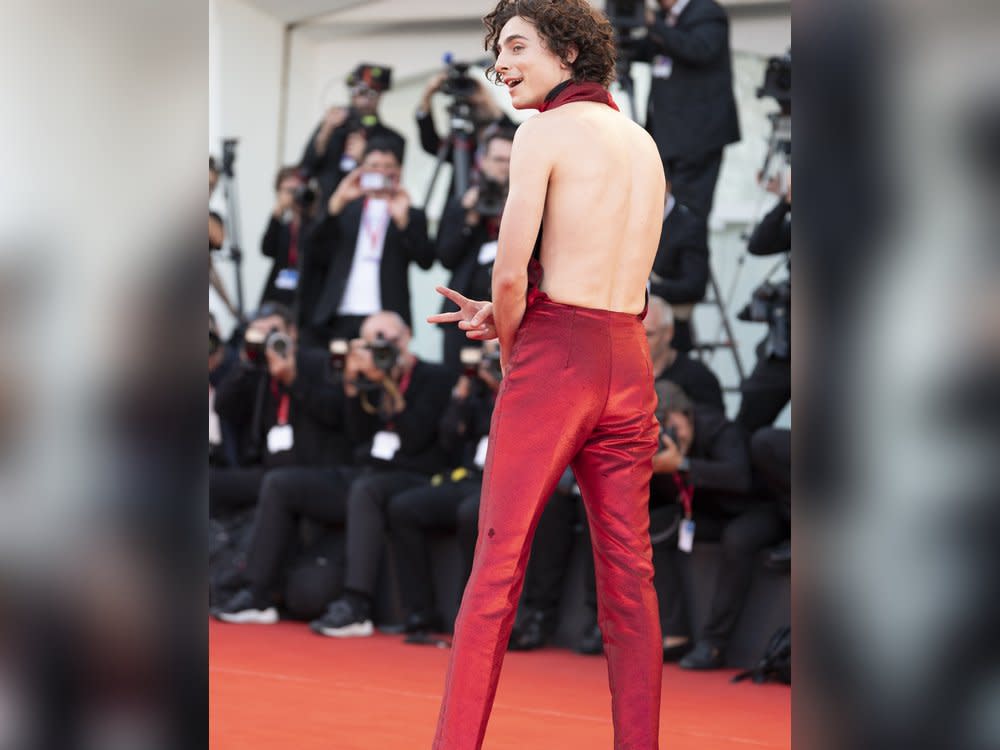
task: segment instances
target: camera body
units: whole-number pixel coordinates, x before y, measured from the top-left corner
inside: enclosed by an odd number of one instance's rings
[[[471,63],[453,61],[450,55],[446,55],[445,60],[447,67],[447,76],[441,88],[442,93],[457,99],[467,99],[476,93],[478,87],[476,83],[468,74]]]
[[[763,85],[757,89],[757,98],[769,97],[775,99],[779,104],[784,112],[790,111],[791,101],[791,56],[790,52],[782,56],[775,56],[768,59]]]
[[[296,187],[293,198],[295,204],[303,210],[308,210],[314,203],[317,197],[317,190],[311,182],[305,182]]]
[[[508,184],[499,182],[482,175],[479,187],[479,195],[475,210],[481,216],[487,218],[499,217],[503,210],[508,194]]]
[[[387,339],[379,332],[373,342],[369,343],[366,348],[371,352],[374,365],[378,369],[388,375],[398,362],[400,350],[394,342]]]
[[[360,176],[359,184],[363,192],[376,192],[391,189],[392,183],[389,177],[379,172],[363,172]]]
[[[484,347],[469,346],[460,349],[460,360],[463,367],[463,374],[475,382],[480,376],[480,369],[483,365],[493,379],[499,382],[503,379],[500,364],[500,351],[487,352]]]
[[[767,323],[769,327],[768,337],[765,343],[765,355],[771,358],[786,360],[791,356],[791,328],[790,323],[791,301],[791,285],[789,279],[778,283],[766,282],[755,289],[749,303],[738,313],[737,318],[746,322],[760,322]]]
[[[264,333],[259,330],[250,328],[246,333],[243,350],[246,360],[251,366],[263,369],[267,367],[266,351],[271,351],[283,358],[287,357],[291,349],[291,340],[288,335],[281,332],[276,328],[272,328],[269,332]]]

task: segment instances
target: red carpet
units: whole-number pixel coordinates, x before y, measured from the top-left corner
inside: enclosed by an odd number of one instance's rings
[[[312,750],[364,750],[429,749],[434,732],[448,655],[448,650],[403,644],[400,635],[343,640],[315,636],[301,623],[283,623],[273,626],[231,625],[210,621],[210,737],[214,750]],[[563,649],[551,648],[536,652],[507,654],[484,750],[610,750],[613,740],[606,666],[602,657],[583,657]],[[728,683],[733,672],[689,673],[668,664],[664,669],[660,741],[662,750],[717,750],[790,747],[790,690],[783,686]]]

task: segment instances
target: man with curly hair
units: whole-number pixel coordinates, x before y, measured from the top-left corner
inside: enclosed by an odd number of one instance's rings
[[[507,86],[514,108],[541,111],[518,128],[511,156],[509,194],[502,219],[492,282],[493,302],[474,301],[441,286],[438,291],[459,304],[459,311],[430,317],[429,322],[455,322],[473,340],[499,339],[504,377],[493,414],[484,471],[476,554],[458,618],[434,748],[468,750],[482,745],[523,580],[532,538],[544,505],[568,464],[573,468],[584,499],[592,534],[598,594],[598,613],[609,670],[616,749],[657,749],[662,645],[649,536],[648,494],[652,458],[659,445],[649,352],[643,325],[646,285],[659,240],[666,185],[656,146],[649,134],[618,111],[606,87],[614,77],[615,54],[613,28],[586,0],[502,0],[486,18],[486,47],[495,53],[494,80]]]

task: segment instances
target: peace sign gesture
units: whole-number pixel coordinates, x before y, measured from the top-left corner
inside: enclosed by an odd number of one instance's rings
[[[428,323],[458,323],[458,327],[466,332],[467,337],[474,340],[485,341],[497,338],[497,334],[493,317],[493,303],[484,301],[474,301],[453,290],[443,286],[437,286],[436,291],[459,306],[459,311],[434,315],[427,317]]]

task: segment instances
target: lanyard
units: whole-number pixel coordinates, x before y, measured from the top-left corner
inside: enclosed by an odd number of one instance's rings
[[[399,394],[404,397],[412,381],[412,377],[413,369],[411,369],[406,371],[403,375],[399,385]],[[395,421],[391,421],[386,424],[386,428],[391,431],[395,430]]]
[[[279,402],[277,412],[277,424],[282,426],[288,424],[290,408],[290,397],[288,393],[283,393],[279,394],[278,386],[276,381],[272,380],[270,385],[272,394]]]
[[[694,492],[694,487],[691,485],[686,485],[680,475],[680,472],[674,472],[672,476],[677,487],[680,496],[680,500],[684,510],[685,519],[691,520],[692,516],[692,511]]]
[[[374,259],[381,257],[381,247],[384,242],[385,234],[388,224],[388,210],[381,221],[373,219],[372,214],[373,212],[369,210],[369,203],[370,199],[366,198],[364,203],[362,223],[362,230],[367,237],[369,255]]]

